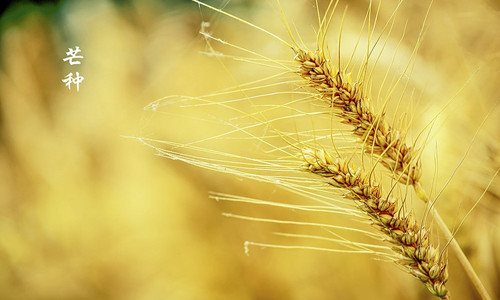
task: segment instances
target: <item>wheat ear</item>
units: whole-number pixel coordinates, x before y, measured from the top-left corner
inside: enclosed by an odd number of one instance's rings
[[[414,184],[419,183],[422,174],[419,160],[415,150],[405,144],[405,134],[401,131],[393,129],[385,119],[384,115],[377,115],[372,108],[370,99],[363,92],[361,83],[352,83],[351,76],[333,67],[326,53],[320,49],[313,53],[313,52],[294,47],[295,59],[300,65],[298,74],[305,79],[310,86],[317,90],[321,98],[337,111],[337,115],[341,118],[342,122],[354,126],[353,134],[360,137],[367,144],[371,145],[366,151],[380,156],[382,164],[397,175],[399,182]]]
[[[423,282],[432,294],[443,299],[450,299],[450,294],[445,285],[448,279],[447,261],[429,241],[429,233],[427,229],[418,225],[412,214],[405,212],[402,202],[393,196],[384,197],[382,187],[374,181],[370,175],[364,173],[358,168],[339,157],[334,159],[324,150],[306,148],[302,150],[302,157],[305,163],[305,168],[310,172],[328,179],[328,184],[348,191],[344,197],[354,201],[359,209],[366,214],[377,228],[383,233],[387,240],[394,245],[393,250],[402,257],[397,262],[405,268],[411,274]]]

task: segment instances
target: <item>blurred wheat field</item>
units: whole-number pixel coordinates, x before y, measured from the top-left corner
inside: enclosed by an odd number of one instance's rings
[[[182,162],[165,159],[128,136],[152,136],[173,141],[218,131],[218,125],[208,128],[194,122],[179,123],[174,111],[165,114],[145,112],[143,108],[155,100],[171,95],[200,96],[264,76],[264,69],[241,61],[224,60],[200,53],[208,51],[207,43],[199,33],[202,22],[210,22],[209,31],[245,48],[289,60],[291,53],[279,52],[273,39],[267,39],[257,30],[186,1],[129,1],[121,4],[109,1],[64,1],[50,12],[34,8],[3,24],[1,37],[0,138],[0,299],[434,299],[420,283],[390,263],[379,261],[368,255],[305,250],[252,248],[247,256],[242,245],[248,240],[286,243],[287,239],[271,234],[286,231],[289,225],[239,220],[222,216],[222,212],[327,223],[330,216],[269,207],[220,202],[209,198],[209,192],[214,191],[273,201],[304,202],[301,197],[270,184],[202,169]],[[500,63],[500,4],[492,0],[470,1],[434,1],[429,14],[424,38],[408,86],[415,92],[409,105],[399,110],[413,116],[414,136],[450,101],[436,123],[425,154],[427,178],[424,182],[436,195],[441,187],[446,186],[436,205],[451,228],[455,228],[482,193],[500,164],[500,111],[497,107]],[[500,208],[500,177],[496,177],[477,207],[465,221],[456,237],[493,298],[500,298]],[[406,32],[397,53],[403,56],[393,67],[396,74],[412,50],[430,3],[407,1],[400,7],[388,49],[394,49],[402,32]],[[287,37],[274,1],[236,1],[211,3],[283,37]],[[303,38],[318,25],[314,1],[282,1],[286,15],[296,23]],[[345,47],[355,41],[370,1],[340,1],[341,12],[348,3],[344,29]],[[449,288],[455,299],[480,299],[451,251]],[[67,89],[61,81],[67,73],[76,71],[85,77],[78,92]],[[82,50],[82,64],[76,68],[63,62],[67,49],[78,45]],[[384,1],[380,10],[381,23],[388,21],[397,1]],[[211,146],[224,148],[233,144],[220,139]],[[465,154],[465,159],[450,183],[446,182]],[[215,50],[231,55],[231,49],[213,44]],[[379,64],[386,65],[390,57],[382,57]],[[422,210],[424,206],[415,200],[411,204]],[[331,50],[335,49],[336,36],[332,35]],[[357,223],[346,216],[346,224]],[[300,225],[295,231],[307,233]],[[319,1],[322,8],[329,1]]]

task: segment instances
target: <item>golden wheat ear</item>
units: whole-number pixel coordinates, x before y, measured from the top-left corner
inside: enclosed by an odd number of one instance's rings
[[[302,49],[295,49],[296,53],[295,58],[299,65],[298,74],[305,79],[308,85],[317,91],[321,99],[334,109],[335,114],[345,123],[354,126],[352,133],[367,145],[366,152],[375,154],[381,157],[382,164],[388,168],[400,182],[412,184],[418,183],[422,174],[420,164],[415,150],[405,144],[404,138],[405,134],[391,127],[383,115],[376,114],[368,97],[364,94],[362,83],[352,83],[351,76],[334,67],[323,49],[313,52]]]
[[[432,294],[443,299],[450,299],[450,294],[446,287],[446,283],[448,279],[447,261],[429,241],[429,231],[418,225],[412,214],[406,212],[402,202],[393,196],[384,195],[381,185],[374,181],[369,173],[363,172],[361,168],[357,168],[340,157],[334,158],[322,149],[305,148],[302,152],[305,168],[310,172],[328,179],[327,183],[334,187],[343,189],[347,191],[344,197],[355,202],[360,210],[364,212],[384,236],[386,240],[394,245],[393,250],[401,256],[396,262],[401,265],[411,274],[423,282]]]

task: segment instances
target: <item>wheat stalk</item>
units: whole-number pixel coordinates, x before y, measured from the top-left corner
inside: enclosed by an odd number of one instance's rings
[[[327,178],[330,185],[349,191],[343,196],[357,202],[357,207],[367,215],[373,223],[385,236],[387,241],[394,245],[393,250],[401,255],[402,259],[396,261],[401,265],[411,274],[423,282],[432,294],[443,299],[450,299],[450,294],[445,285],[448,279],[447,261],[429,241],[429,231],[424,227],[420,227],[412,215],[406,211],[401,201],[393,196],[384,196],[381,186],[373,180],[371,175],[363,173],[361,168],[357,168],[340,157],[333,159],[325,150],[306,148],[302,150],[302,157],[305,163],[305,168],[310,172]]]

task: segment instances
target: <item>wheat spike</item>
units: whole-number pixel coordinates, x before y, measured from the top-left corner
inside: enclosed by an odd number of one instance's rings
[[[302,152],[302,158],[308,171],[328,179],[328,183],[333,186],[348,191],[343,197],[355,201],[358,208],[368,216],[375,226],[383,233],[387,240],[394,245],[393,250],[402,256],[397,262],[405,268],[411,274],[423,282],[432,294],[443,299],[450,299],[450,294],[445,285],[448,279],[447,261],[429,241],[429,233],[427,229],[418,225],[412,214],[406,213],[401,201],[393,196],[384,197],[382,187],[378,184],[367,174],[358,168],[339,157],[334,159],[324,150],[305,148]]]
[[[405,134],[391,127],[385,119],[384,115],[377,115],[372,108],[370,99],[363,92],[361,83],[352,83],[351,76],[333,67],[326,53],[320,49],[315,52],[308,51],[298,48],[293,48],[296,54],[295,59],[300,65],[298,74],[307,81],[308,85],[317,90],[321,98],[332,107],[336,109],[338,115],[344,123],[354,126],[353,134],[360,137],[368,145],[367,152],[379,155],[382,163],[397,176],[399,181],[413,185],[419,183],[421,176],[421,164],[414,149],[405,144]]]

